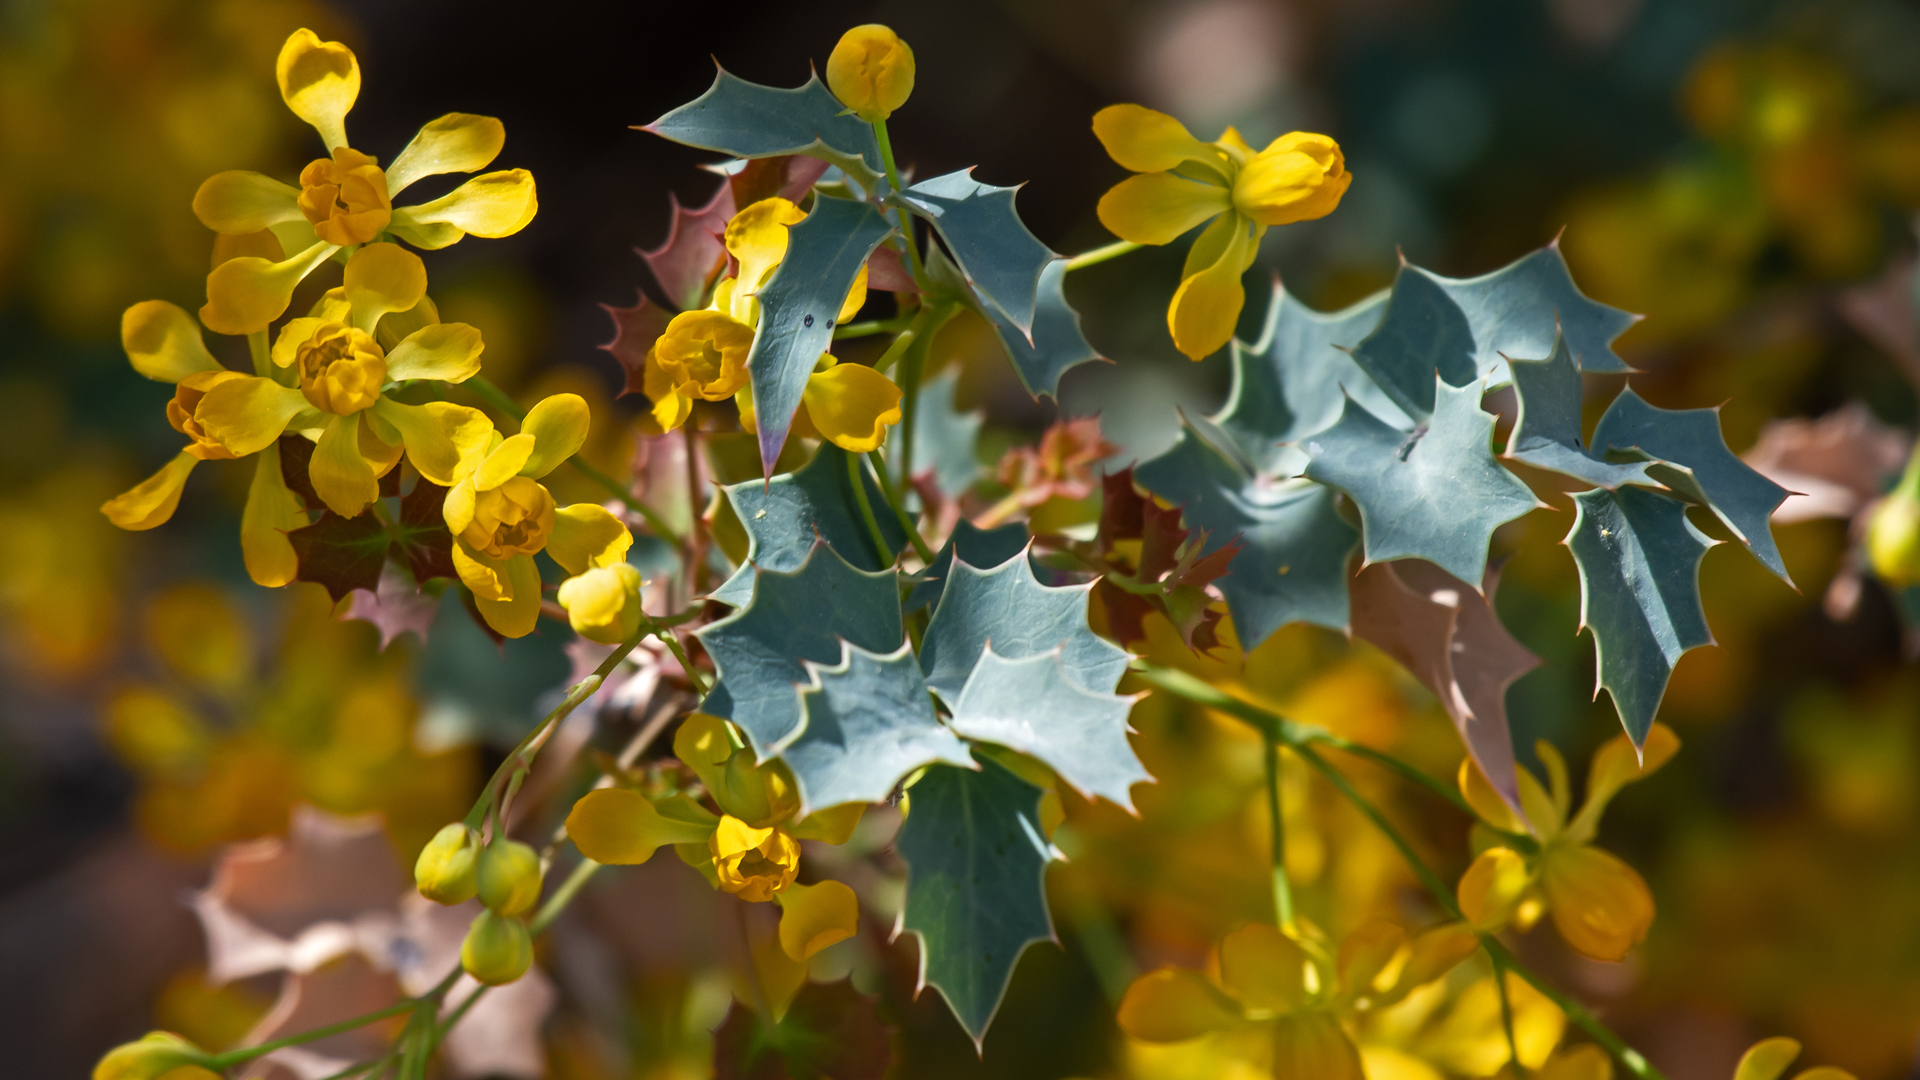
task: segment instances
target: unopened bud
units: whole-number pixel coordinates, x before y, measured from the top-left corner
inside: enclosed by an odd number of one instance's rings
[[[92,1074],[94,1080],[154,1080],[170,1074],[178,1080],[199,1080],[218,1076],[207,1068],[210,1056],[176,1034],[155,1030],[139,1040],[114,1048],[99,1061]]]
[[[1867,538],[1867,550],[1873,570],[1881,579],[1894,588],[1903,588],[1920,583],[1920,499],[1906,492],[1904,484],[1881,501],[1872,513]]]
[[[440,904],[455,905],[472,898],[477,890],[477,863],[479,848],[477,835],[463,823],[456,822],[446,826],[437,833],[421,852],[416,862],[415,873],[417,888],[423,896]]]
[[[490,910],[483,910],[471,924],[461,949],[461,963],[466,972],[479,982],[488,985],[501,985],[513,982],[525,974],[532,962],[532,939],[527,925],[520,919],[503,917]]]
[[[572,628],[583,637],[604,644],[618,644],[633,636],[639,627],[643,613],[640,590],[643,583],[641,573],[628,563],[619,562],[610,566],[590,568],[585,573],[569,578],[560,586],[557,597],[559,603],[567,610]]]
[[[510,840],[497,840],[482,851],[479,857],[477,877],[478,893],[483,903],[492,911],[506,918],[516,918],[530,913],[540,898],[542,882],[539,855],[530,845]]]
[[[915,74],[915,63],[912,51],[890,28],[879,24],[866,24],[847,31],[836,45],[827,62],[828,87],[838,99],[862,119],[871,122],[885,119],[904,104],[912,92]]]

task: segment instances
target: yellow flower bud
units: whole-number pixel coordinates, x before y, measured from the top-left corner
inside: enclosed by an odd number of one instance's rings
[[[514,841],[497,839],[480,852],[477,869],[477,889],[482,902],[495,913],[508,918],[517,918],[531,912],[539,901],[542,882],[539,855],[530,845]]]
[[[847,31],[836,45],[827,62],[827,84],[836,97],[863,119],[871,122],[885,119],[904,104],[912,92],[915,72],[915,61],[910,47],[889,28],[879,24],[866,24]]]
[[[470,927],[461,949],[461,963],[466,972],[479,982],[488,985],[503,985],[518,980],[531,966],[533,949],[530,931],[521,919],[504,917],[486,909],[478,915]]]
[[[93,1080],[156,1080],[180,1069],[182,1078],[198,1075],[213,1076],[203,1068],[210,1056],[179,1036],[163,1031],[153,1031],[139,1040],[116,1047],[100,1060],[93,1071]]]
[[[175,397],[166,405],[166,415],[171,426],[191,440],[186,452],[201,460],[233,459],[237,456],[204,429],[195,414],[198,404],[212,388],[220,383],[245,378],[242,373],[226,370],[193,373],[177,382]]]
[[[1907,492],[1903,486],[1883,499],[1872,513],[1867,538],[1869,560],[1875,573],[1892,587],[1903,588],[1920,583],[1920,499]]]
[[[1248,161],[1235,178],[1231,198],[1237,211],[1259,225],[1274,226],[1319,218],[1333,212],[1352,181],[1344,166],[1344,157],[1336,141],[1324,135],[1296,132],[1280,137]]]
[[[301,191],[296,203],[320,239],[342,247],[370,242],[390,224],[392,207],[386,176],[373,158],[345,146],[336,147],[331,158],[318,158],[307,165],[300,175]]]
[[[472,548],[493,559],[500,560],[523,554],[532,555],[543,549],[555,525],[556,505],[551,495],[544,486],[527,476],[514,476],[498,486],[476,493],[472,521],[460,532],[460,537]]]
[[[326,324],[299,346],[295,359],[302,393],[315,408],[336,415],[350,415],[371,407],[378,399],[387,377],[387,365],[384,352],[372,336],[358,329],[338,324]]]
[[[438,903],[449,905],[460,904],[475,896],[477,891],[477,867],[479,848],[477,834],[463,823],[456,822],[443,827],[421,852],[415,867],[416,884],[421,895]]]
[[[606,567],[593,568],[564,582],[558,592],[558,602],[568,611],[571,627],[582,637],[605,644],[619,644],[638,631],[642,614],[639,592],[643,583],[641,573],[628,563],[622,562]]]
[[[715,861],[715,867],[722,889],[751,902],[765,902],[794,881],[798,870],[800,852],[797,842],[778,827],[753,828],[731,814],[723,817],[708,842]]]

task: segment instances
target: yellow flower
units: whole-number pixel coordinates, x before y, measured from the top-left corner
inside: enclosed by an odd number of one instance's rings
[[[545,397],[526,415],[520,434],[504,439],[491,430],[485,452],[462,465],[443,506],[444,519],[454,536],[453,561],[461,580],[472,592],[483,619],[503,636],[520,637],[530,633],[538,619],[542,584],[533,556],[544,550],[572,576],[622,564],[633,539],[627,527],[602,506],[582,503],[560,508],[539,480],[575,454],[586,440],[591,417],[586,401],[573,393]]]
[[[1361,1054],[1369,1080],[1442,1080],[1443,1076],[1487,1077],[1505,1073],[1516,1048],[1522,1066],[1552,1080],[1606,1080],[1581,1071],[1594,1063],[1584,1050],[1555,1054],[1567,1027],[1566,1016],[1556,1004],[1512,971],[1504,973],[1505,1003],[1512,1017],[1513,1043],[1507,1042],[1501,986],[1492,972],[1477,973],[1464,966],[1452,978],[1423,986],[1390,1006],[1367,1013],[1360,1024]]]
[[[1796,1040],[1785,1037],[1774,1037],[1760,1041],[1748,1049],[1738,1063],[1733,1080],[1779,1080],[1801,1051],[1801,1044]],[[1831,1066],[1822,1066],[1803,1070],[1794,1076],[1794,1080],[1855,1080],[1850,1072]]]
[[[1556,749],[1542,740],[1535,748],[1548,771],[1550,787],[1544,787],[1525,767],[1517,770],[1523,818],[1504,802],[1469,760],[1461,765],[1460,787],[1479,818],[1498,831],[1533,838],[1533,851],[1523,852],[1496,840],[1475,843],[1482,849],[1456,889],[1461,910],[1476,928],[1490,932],[1512,923],[1524,929],[1549,912],[1562,938],[1578,952],[1598,960],[1618,961],[1647,934],[1655,913],[1653,897],[1641,876],[1619,858],[1592,846],[1604,808],[1623,785],[1652,774],[1678,752],[1679,740],[1667,726],[1655,723],[1639,753],[1623,733],[1598,750],[1591,764],[1585,803],[1569,823],[1571,797],[1566,766]]]
[[[1136,244],[1163,245],[1204,222],[1213,221],[1191,247],[1167,319],[1177,349],[1198,361],[1228,343],[1245,299],[1240,277],[1251,265],[1267,227],[1320,218],[1333,211],[1351,182],[1339,145],[1325,135],[1297,132],[1282,136],[1257,153],[1231,127],[1214,143],[1202,143],[1172,117],[1133,104],[1108,106],[1094,116],[1093,130],[1116,163],[1137,173],[1108,191],[1097,205],[1099,220],[1113,233]]]
[[[700,778],[718,813],[682,794],[655,801],[636,791],[609,787],[590,792],[576,803],[566,822],[567,834],[587,857],[604,864],[629,865],[647,862],[659,847],[671,844],[716,887],[752,902],[777,901],[782,908],[779,942],[789,958],[800,962],[858,930],[858,901],[849,887],[831,880],[807,886],[797,884],[801,839],[845,844],[865,809],[857,803],[826,808],[796,821],[799,800],[787,768],[776,761],[762,766],[727,721],[696,712],[683,722],[674,742],[674,754]]]
[[[748,361],[759,316],[757,294],[779,265],[787,250],[789,228],[806,217],[792,201],[777,197],[758,201],[733,216],[723,238],[739,269],[717,285],[709,309],[681,313],[673,318],[646,358],[642,388],[653,403],[653,416],[663,430],[676,430],[690,418],[693,400],[735,399],[744,429],[757,431]],[[856,454],[874,450],[884,441],[886,428],[901,421],[901,390],[879,371],[863,365],[843,364],[829,354],[822,354],[805,386],[794,429],[798,434],[820,437]],[[866,268],[862,268],[834,321],[840,322],[857,313],[867,297]]]
[[[192,208],[203,223],[224,237],[245,237],[271,229],[285,257],[244,256],[221,261],[207,279],[208,299],[201,320],[215,332],[238,335],[263,331],[287,309],[294,287],[310,272],[342,249],[390,235],[424,249],[444,248],[469,234],[490,238],[511,235],[525,226],[538,210],[534,178],[525,170],[498,171],[475,177],[444,196],[422,204],[394,208],[392,199],[422,177],[479,170],[491,162],[504,144],[504,128],[497,119],[452,112],[424,126],[387,168],[347,144],[345,117],[357,100],[361,80],[356,58],[344,44],[323,41],[304,28],[288,37],[275,66],[282,97],[290,109],[319,133],[329,153],[304,168],[297,188],[259,173],[235,170],[211,176],[197,191]]]
[[[570,626],[582,637],[605,644],[619,644],[638,632],[643,613],[640,594],[643,582],[640,572],[629,563],[621,562],[605,567],[595,567],[562,583],[557,595],[558,602],[568,611]]]
[[[175,1080],[193,1080],[217,1076],[204,1066],[210,1056],[176,1034],[162,1031],[154,1031],[136,1041],[115,1048],[102,1058],[93,1071],[93,1080],[159,1080],[163,1076]]]
[[[912,51],[890,28],[879,24],[865,24],[847,31],[835,46],[826,65],[828,87],[839,100],[862,119],[871,122],[885,119],[905,104],[914,87],[915,63]]]
[[[364,244],[348,262],[342,286],[323,297],[310,316],[288,321],[270,351],[276,377],[235,375],[211,387],[193,408],[200,435],[238,458],[269,448],[289,429],[317,439],[308,474],[315,491],[330,510],[347,518],[361,513],[378,495],[377,480],[405,455],[425,479],[446,487],[485,450],[493,425],[478,410],[443,402],[407,406],[383,394],[403,381],[425,379],[456,383],[477,374],[483,342],[473,326],[440,323],[425,297],[426,273],[419,257],[393,244]],[[376,338],[389,314],[407,317],[401,326],[419,325],[385,350]]]
[[[1869,560],[1875,574],[1894,588],[1904,588],[1920,582],[1920,498],[1916,498],[1914,489],[1920,486],[1920,465],[1909,465],[1910,476],[1876,505],[1870,515],[1867,542]]]

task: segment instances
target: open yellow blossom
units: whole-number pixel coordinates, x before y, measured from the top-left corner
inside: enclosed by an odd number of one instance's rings
[[[680,313],[671,320],[647,356],[642,388],[653,404],[653,416],[663,430],[676,430],[690,418],[693,400],[720,401],[732,396],[739,407],[743,427],[752,433],[756,425],[748,361],[759,316],[758,293],[785,257],[789,229],[807,216],[791,200],[776,197],[761,200],[738,212],[728,223],[723,239],[738,268],[735,275],[719,281],[708,309]],[[822,354],[805,386],[794,430],[800,434],[824,438],[849,451],[861,453],[879,448],[887,427],[900,422],[902,393],[884,374],[864,365],[843,364],[829,354]],[[857,313],[867,297],[866,270],[864,266],[834,320],[839,323]]]
[[[1457,886],[1458,901],[1467,918],[1480,930],[1492,931],[1511,923],[1526,928],[1547,912],[1564,940],[1578,952],[1598,960],[1618,961],[1645,936],[1656,912],[1651,892],[1639,874],[1618,857],[1592,846],[1603,811],[1620,788],[1657,770],[1679,751],[1679,739],[1665,724],[1654,724],[1639,753],[1623,733],[1598,750],[1591,764],[1585,802],[1569,823],[1571,796],[1566,765],[1556,749],[1542,740],[1535,748],[1550,777],[1546,788],[1525,767],[1517,770],[1523,817],[1506,804],[1469,760],[1462,763],[1459,786],[1483,822],[1510,835],[1532,836],[1534,850],[1525,853],[1496,839],[1483,842],[1476,831],[1476,846],[1482,849]]]
[[[294,287],[315,268],[344,249],[391,236],[424,249],[444,248],[466,236],[503,237],[521,230],[538,211],[534,178],[525,170],[496,171],[473,178],[446,195],[419,205],[395,207],[392,200],[419,179],[437,174],[474,172],[490,164],[504,144],[504,128],[497,119],[451,112],[423,127],[388,167],[348,145],[344,119],[357,100],[361,79],[356,57],[343,43],[323,41],[304,28],[288,37],[275,66],[282,97],[291,110],[317,130],[329,153],[304,167],[296,187],[259,173],[235,170],[217,174],[204,182],[194,198],[193,210],[205,225],[226,237],[246,237],[271,229],[281,256],[245,255],[220,261],[208,279],[208,300],[200,319],[214,332],[238,335],[263,331],[286,310]]]
[[[845,844],[865,809],[858,803],[827,808],[795,821],[800,802],[790,775],[779,761],[762,765],[728,722],[697,712],[684,721],[674,740],[675,756],[696,772],[718,812],[683,794],[654,801],[633,789],[607,788],[590,792],[576,803],[566,822],[568,835],[588,858],[606,864],[629,865],[647,862],[659,847],[669,844],[716,887],[752,902],[778,901],[782,909],[779,944],[790,959],[802,962],[827,946],[853,935],[858,927],[858,901],[850,888],[836,880],[799,885],[800,839]]]
[[[1167,319],[1176,348],[1197,361],[1222,348],[1232,335],[1245,298],[1241,275],[1251,266],[1266,228],[1323,217],[1335,208],[1351,182],[1339,145],[1327,136],[1303,132],[1285,134],[1257,152],[1231,127],[1214,143],[1201,142],[1170,116],[1132,104],[1105,107],[1093,118],[1093,130],[1116,163],[1137,173],[1105,193],[1096,208],[1102,224],[1124,241],[1162,246],[1202,223],[1212,221],[1190,248]]]
[[[541,400],[526,416],[520,433],[506,439],[493,431],[484,452],[463,466],[443,505],[444,520],[454,537],[453,564],[463,583],[470,589],[482,616],[495,631],[510,638],[530,634],[539,617],[542,582],[534,556],[544,550],[574,577],[596,569],[622,565],[633,538],[626,526],[600,505],[583,503],[560,508],[540,480],[577,452],[586,440],[591,417],[585,400],[574,394],[557,394]]]
[[[426,276],[419,257],[391,243],[362,245],[347,264],[343,285],[322,298],[310,316],[289,320],[271,349],[272,377],[233,374],[209,387],[193,406],[194,437],[238,458],[270,448],[290,430],[316,439],[308,477],[325,506],[344,517],[356,516],[378,497],[378,479],[397,464],[402,453],[425,479],[444,486],[455,483],[463,466],[484,450],[493,426],[480,411],[447,402],[405,405],[384,394],[398,383],[423,379],[457,383],[477,373],[483,344],[478,330],[464,324],[440,323],[425,298]],[[413,328],[387,349],[376,337],[394,326]]]

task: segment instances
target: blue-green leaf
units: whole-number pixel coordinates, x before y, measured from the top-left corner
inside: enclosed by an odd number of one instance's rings
[[[1025,338],[1033,332],[1037,291],[1043,268],[1059,257],[1036,238],[1021,221],[1013,204],[1018,187],[998,187],[974,181],[971,168],[928,179],[907,188],[899,196],[912,210],[929,221],[938,232],[971,286],[990,308],[997,309]]]
[[[1698,593],[1698,568],[1703,555],[1714,543],[1687,520],[1685,503],[1648,491],[1626,486],[1615,491],[1596,489],[1576,494],[1577,518],[1565,541],[1574,557],[1581,581],[1581,627],[1592,630],[1596,646],[1599,687],[1609,691],[1626,731],[1637,745],[1647,737],[1675,664],[1687,650],[1713,642]]]
[[[1762,475],[1735,456],[1723,441],[1717,409],[1666,410],[1649,405],[1629,387],[1616,398],[1596,426],[1593,443],[1613,451],[1637,451],[1658,461],[1646,466],[1647,474],[1683,498],[1708,507],[1771,572],[1792,584],[1770,529],[1771,514],[1788,496],[1787,490]]]
[[[708,714],[734,721],[745,733],[756,754],[764,758],[800,724],[799,686],[812,682],[804,663],[835,664],[842,659],[842,639],[876,654],[892,654],[905,639],[894,571],[869,573],[853,567],[823,543],[815,543],[800,566],[791,571],[755,570],[750,602],[696,633],[715,663],[719,678],[700,708]]]
[[[1037,400],[1043,395],[1058,398],[1058,384],[1063,374],[1072,367],[1101,358],[1081,331],[1079,314],[1069,305],[1064,295],[1065,259],[1057,259],[1047,264],[1040,275],[1030,341],[1022,331],[996,310],[988,308],[982,312],[992,323],[1016,373],[1028,393]]]
[[[710,598],[739,608],[751,599],[755,570],[792,571],[805,562],[817,539],[825,542],[850,564],[862,570],[875,571],[890,568],[898,551],[906,545],[906,535],[892,515],[876,513],[876,520],[891,549],[881,558],[860,515],[847,466],[848,452],[824,441],[812,459],[796,472],[775,476],[771,481],[751,480],[725,487],[726,494],[750,540],[746,561],[728,580],[710,594]],[[860,470],[871,505],[877,509],[884,506],[884,494],[865,469]]]
[[[748,360],[764,474],[770,475],[784,445],[808,378],[822,355],[831,348],[834,319],[865,262],[893,227],[870,203],[819,197],[807,217],[790,229],[788,250],[776,271],[759,292],[760,318]]]
[[[1595,456],[1583,441],[1582,377],[1564,337],[1556,340],[1551,356],[1543,360],[1511,358],[1511,375],[1518,403],[1518,416],[1504,456],[1607,488],[1616,488],[1624,484],[1657,485],[1648,475],[1646,463],[1611,463]]]
[[[989,644],[954,704],[951,727],[963,736],[1012,748],[1044,762],[1086,798],[1101,796],[1131,811],[1130,786],[1152,779],[1129,744],[1127,716],[1136,698],[1086,690],[1069,679],[1058,649],[1017,660],[1001,658]]]
[[[923,606],[937,605],[944,588],[944,583],[956,555],[970,566],[978,568],[995,568],[1024,552],[1031,538],[1023,523],[1014,522],[988,530],[981,529],[961,517],[947,541],[937,554],[934,562],[922,572],[924,579],[913,587],[903,605],[904,610],[911,612]]]
[[[933,468],[935,484],[944,494],[956,498],[971,487],[981,472],[976,440],[985,415],[978,411],[960,413],[954,404],[960,369],[956,366],[922,382],[918,397],[913,459],[917,469]]]
[[[1014,558],[991,570],[979,570],[961,558],[951,561],[942,594],[922,640],[921,662],[931,688],[952,709],[989,642],[1002,657],[1019,659],[1059,650],[1069,677],[1084,689],[1112,692],[1128,663],[1128,653],[1092,632],[1085,617],[1089,585],[1055,588],[1040,584],[1027,558]]]
[[[1044,892],[1044,874],[1052,851],[1040,827],[1039,808],[1042,791],[995,762],[982,759],[978,771],[936,764],[909,789],[910,809],[894,846],[910,868],[903,927],[920,937],[920,982],[937,988],[978,1047],[1004,996],[1015,962],[1030,943],[1056,940]]]
[[[1236,339],[1231,346],[1233,383],[1226,405],[1210,420],[1231,437],[1261,475],[1297,476],[1304,467],[1306,456],[1292,444],[1337,422],[1345,399],[1350,397],[1389,424],[1411,429],[1412,422],[1358,365],[1348,351],[1365,338],[1379,321],[1388,295],[1385,290],[1338,312],[1320,313],[1305,306],[1276,281],[1260,340],[1249,347]]]
[[[721,69],[711,87],[696,100],[672,110],[642,129],[676,142],[748,159],[799,153],[817,157],[843,169],[870,191],[883,167],[870,125],[849,114],[815,75],[799,89],[780,89],[743,80]]]
[[[1337,425],[1307,439],[1304,446],[1311,459],[1305,475],[1347,493],[1361,511],[1365,560],[1370,563],[1409,557],[1426,558],[1461,580],[1478,584],[1484,575],[1491,535],[1497,527],[1541,505],[1522,481],[1498,465],[1489,448],[1495,419],[1480,409],[1481,385],[1456,388],[1442,381],[1436,383],[1435,411],[1423,426],[1410,433],[1393,428],[1350,401]]]
[[[1599,373],[1630,371],[1611,346],[1638,317],[1589,299],[1575,285],[1555,242],[1499,270],[1475,278],[1451,279],[1403,262],[1378,328],[1354,352],[1355,359],[1408,414],[1420,420],[1431,408],[1432,374],[1437,370],[1447,384],[1458,387],[1480,378],[1490,386],[1507,381],[1507,357],[1549,357],[1557,335],[1563,332],[1582,371]]]
[[[1205,554],[1239,538],[1244,545],[1215,584],[1227,601],[1241,646],[1250,651],[1284,625],[1298,620],[1342,630],[1349,620],[1347,565],[1360,536],[1337,512],[1334,490],[1307,480],[1274,481],[1252,476],[1190,424],[1170,452],[1135,468],[1135,479],[1159,498],[1180,508],[1187,528],[1208,530]]]
[[[800,791],[802,817],[820,808],[850,802],[872,803],[884,800],[897,782],[915,768],[938,761],[970,768],[973,763],[962,740],[938,721],[931,697],[909,643],[885,657],[844,642],[840,663],[831,666],[807,662],[812,684],[798,688],[803,725],[775,748],[775,753],[788,764]]]

